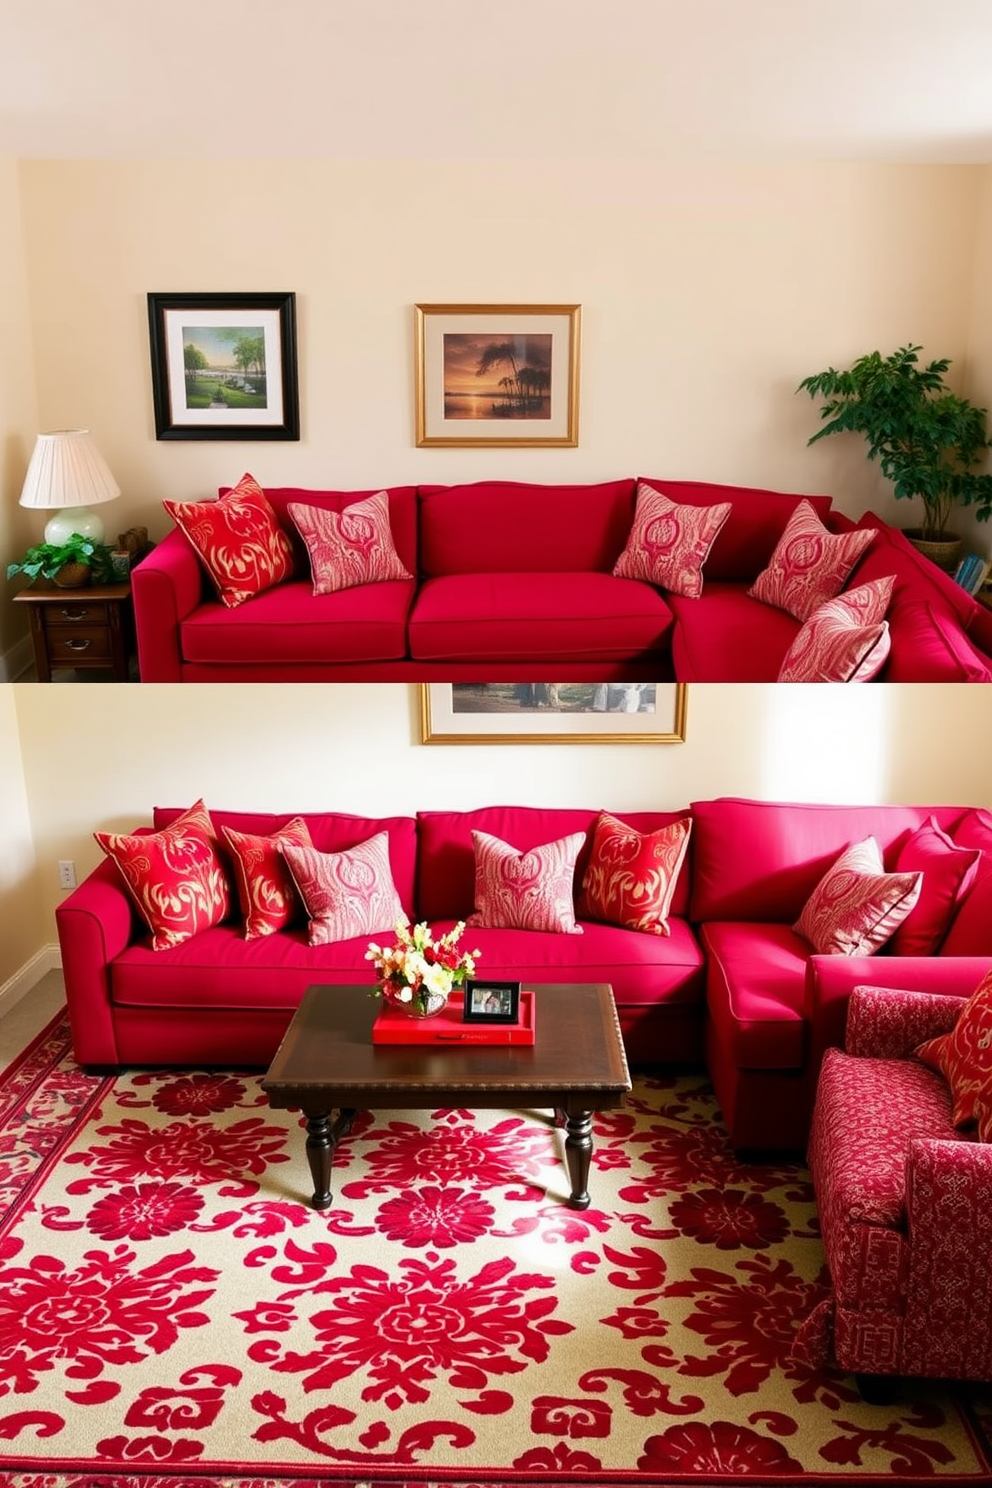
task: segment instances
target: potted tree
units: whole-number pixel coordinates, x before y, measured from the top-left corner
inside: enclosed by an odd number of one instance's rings
[[[963,540],[948,528],[954,506],[972,506],[979,521],[992,515],[992,474],[976,468],[992,444],[987,432],[988,412],[954,393],[943,380],[951,361],[941,358],[919,366],[919,345],[907,345],[884,357],[876,350],[857,359],[848,370],[827,369],[804,379],[797,390],[825,400],[820,412],[825,425],[809,438],[809,445],[831,434],[847,431],[865,436],[870,460],[877,460],[884,475],[893,482],[895,498],[921,499],[924,515],[921,527],[904,530],[910,541],[942,567],[953,569]]]
[[[22,572],[33,581],[39,577],[51,580],[60,587],[77,588],[90,582],[91,577],[101,580],[112,578],[113,574],[110,558],[111,547],[74,532],[62,544],[43,543],[31,546],[20,561],[8,564],[6,572],[9,579]]]

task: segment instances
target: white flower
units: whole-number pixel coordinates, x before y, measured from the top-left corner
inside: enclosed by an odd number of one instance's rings
[[[397,1000],[403,1002],[409,1002],[413,1000],[413,991],[410,986],[404,985],[399,988],[396,993]]]

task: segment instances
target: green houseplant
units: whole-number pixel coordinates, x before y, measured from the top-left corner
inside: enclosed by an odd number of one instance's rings
[[[809,438],[809,445],[833,433],[848,431],[865,436],[870,460],[877,460],[884,475],[893,482],[895,498],[920,498],[925,516],[920,529],[907,528],[906,535],[937,561],[952,564],[961,540],[948,527],[954,506],[973,506],[976,517],[984,522],[992,513],[992,474],[975,469],[992,443],[987,434],[988,411],[955,394],[943,380],[951,361],[941,358],[920,366],[918,345],[905,345],[884,358],[877,350],[862,356],[845,371],[831,368],[803,379],[797,390],[825,400],[820,412],[825,425]],[[943,544],[952,544],[952,551],[942,555],[938,551]]]
[[[101,580],[112,578],[113,574],[110,558],[111,547],[74,532],[61,544],[42,543],[30,547],[20,561],[8,564],[6,572],[8,580],[21,572],[32,580],[41,577],[48,579],[63,587],[79,587],[89,582],[91,577]]]

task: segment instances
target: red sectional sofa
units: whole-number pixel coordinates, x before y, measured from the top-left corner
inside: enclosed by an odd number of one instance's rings
[[[923,991],[951,991],[982,975],[992,959],[992,814],[961,807],[840,807],[722,799],[671,812],[618,814],[641,832],[692,816],[689,850],[676,882],[667,938],[584,920],[582,935],[491,929],[469,930],[466,943],[481,950],[480,975],[531,983],[600,980],[612,983],[628,1055],[637,1066],[698,1065],[705,1060],[734,1146],[741,1149],[803,1148],[817,1072],[826,1046],[843,1042],[846,1002],[858,982]],[[215,926],[168,950],[154,951],[113,862],[104,861],[60,904],[56,916],[76,1058],[87,1067],[146,1064],[267,1066],[307,985],[373,981],[365,959],[368,937],[311,948],[304,923],[246,942],[236,921]],[[980,871],[939,955],[918,957],[819,955],[791,928],[813,888],[844,847],[871,832],[883,847],[887,867],[909,834],[932,816],[949,836],[981,852]],[[494,807],[373,819],[334,813],[302,814],[319,851],[340,852],[386,829],[394,881],[405,911],[443,930],[472,911],[474,890],[473,828],[491,834],[524,851],[580,830],[588,839],[575,871],[580,884],[599,812],[587,809]],[[213,811],[214,827],[271,835],[293,816]],[[162,828],[178,815],[177,809],[156,809],[152,826]],[[567,1028],[543,1036],[568,1038]]]
[[[559,485],[491,481],[449,486],[395,487],[388,490],[391,531],[397,551],[413,578],[313,595],[306,551],[286,510],[292,500],[337,511],[371,493],[265,488],[294,547],[295,575],[234,609],[225,609],[183,533],[175,528],[133,572],[133,590],[141,679],[148,682],[379,680],[544,680],[551,666],[559,680],[774,681],[801,624],[788,613],[749,597],[745,591],[765,566],[798,502],[808,500],[828,527],[838,532],[854,526],[825,496],[806,497],[751,488],[643,478],[679,503],[705,507],[728,501],[733,509],[706,558],[702,598],[686,599],[611,572],[634,522],[637,482],[632,478],[591,484]],[[867,517],[879,535],[847,584],[885,572],[897,576],[899,622],[884,680],[992,681],[992,616],[877,518]]]

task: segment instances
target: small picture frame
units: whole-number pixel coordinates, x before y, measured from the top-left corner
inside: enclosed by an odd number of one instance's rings
[[[132,566],[132,558],[131,553],[125,550],[115,550],[110,553],[109,558],[114,582],[125,582],[129,580]]]
[[[518,1024],[519,1017],[521,985],[520,981],[486,981],[469,979],[465,985],[463,1008],[463,1021],[472,1023],[495,1024]]]

